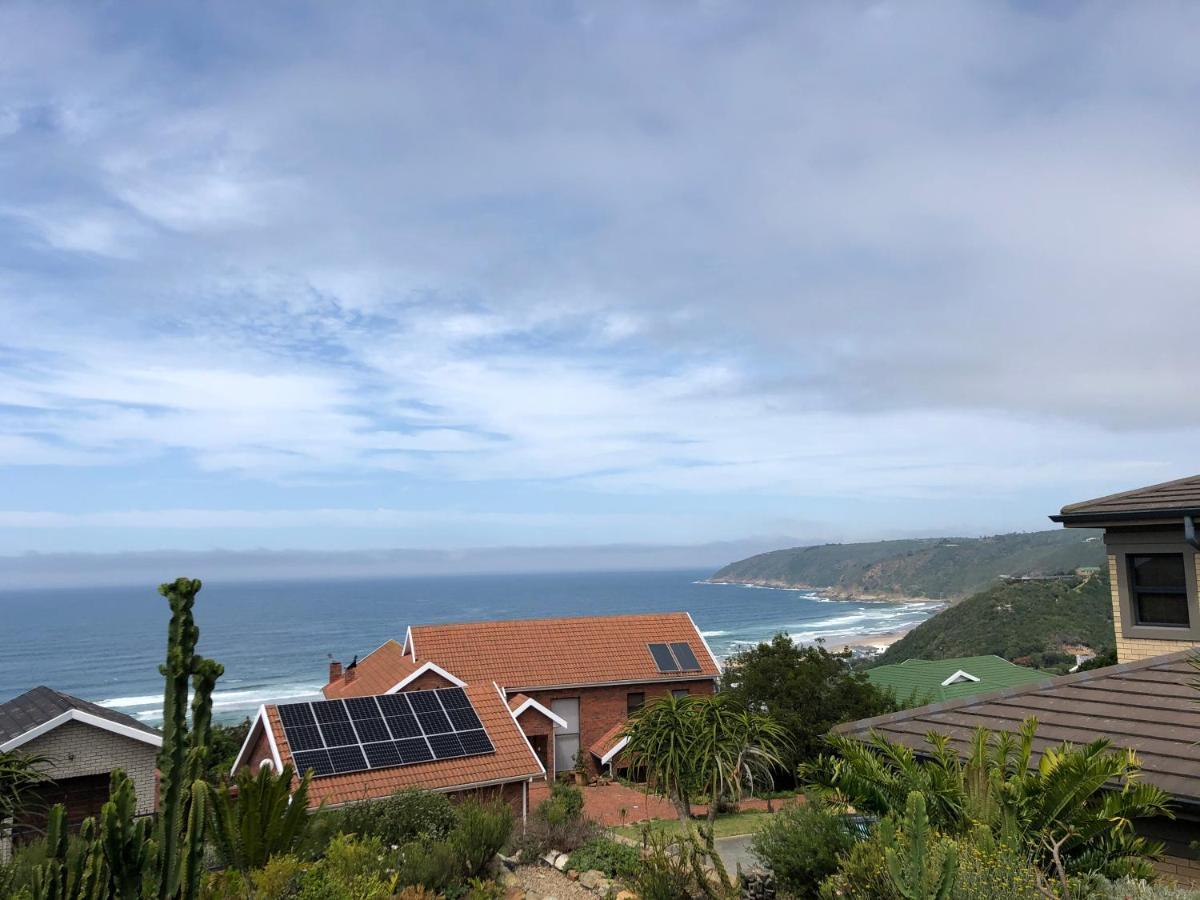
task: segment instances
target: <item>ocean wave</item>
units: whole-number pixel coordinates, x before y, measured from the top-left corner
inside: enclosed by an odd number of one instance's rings
[[[713,630],[709,631],[700,631],[701,636],[705,638],[714,637],[718,637],[728,635],[730,632],[726,630]]]
[[[250,688],[216,691],[213,696],[213,710],[255,709],[265,703],[280,701],[290,701],[320,696],[323,684],[264,685]],[[156,720],[161,718],[161,706],[163,699],[162,694],[154,694],[111,698],[98,701],[98,705],[129,713],[141,720]],[[194,695],[189,693],[189,704]]]

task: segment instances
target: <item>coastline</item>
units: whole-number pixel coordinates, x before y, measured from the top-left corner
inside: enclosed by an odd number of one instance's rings
[[[877,593],[852,594],[827,586],[821,587],[778,582],[749,582],[726,580],[703,579],[697,584],[735,586],[753,589],[782,590],[818,595],[825,599],[837,601],[894,603],[936,603],[950,605],[955,601],[945,598],[936,598],[927,596]]]
[[[917,626],[913,625],[895,631],[879,634],[851,638],[825,644],[828,650],[838,652],[845,650],[852,650],[882,652],[903,638]]]

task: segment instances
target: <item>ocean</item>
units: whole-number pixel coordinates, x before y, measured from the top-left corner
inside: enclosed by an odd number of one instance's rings
[[[920,622],[941,608],[941,603],[894,603],[830,600],[816,592],[701,583],[708,571],[655,571],[451,576],[323,581],[206,582],[196,602],[196,619],[201,631],[198,651],[221,662],[226,669],[214,697],[214,718],[229,723],[254,712],[261,703],[315,695],[325,683],[329,655],[348,663],[355,654],[364,655],[391,637],[401,641],[408,624],[488,619],[679,610],[689,611],[716,655],[723,657],[784,631],[801,643],[823,638],[829,642],[885,634]],[[168,608],[153,586],[0,591],[0,702],[41,684],[123,711],[153,724],[161,720],[162,680],[157,669],[164,655]]]

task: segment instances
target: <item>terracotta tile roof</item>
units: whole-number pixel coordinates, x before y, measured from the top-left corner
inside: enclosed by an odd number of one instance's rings
[[[719,669],[689,615],[683,611],[670,613],[454,623],[413,626],[410,632],[418,661],[431,660],[468,681],[481,680],[494,681],[508,689],[546,688],[561,685],[643,682],[717,677]],[[646,645],[659,642],[680,642],[689,644],[701,667],[699,672],[666,674],[659,671]]]
[[[509,708],[515,713],[518,708],[524,703],[530,699],[526,694],[517,693],[508,698],[508,702]]]
[[[308,796],[311,807],[323,802],[329,806],[385,797],[403,788],[446,790],[487,783],[524,780],[543,774],[543,770],[495,686],[489,682],[469,685],[465,689],[496,750],[491,754],[316,778],[311,783]],[[275,705],[267,705],[266,711],[282,764],[292,762],[292,754]],[[369,690],[343,696],[367,696]]]
[[[934,704],[837,726],[834,730],[862,739],[874,731],[922,752],[929,749],[924,736],[932,731],[950,736],[952,748],[965,753],[975,729],[982,726],[997,731],[1016,731],[1025,719],[1036,716],[1039,726],[1034,746],[1034,763],[1045,748],[1068,741],[1078,746],[1099,738],[1109,738],[1115,747],[1136,750],[1144,780],[1158,786],[1183,802],[1200,805],[1200,766],[1195,749],[1200,739],[1200,707],[1196,707],[1195,670],[1190,660],[1195,651],[1186,651],[1055,678],[1042,684],[1023,686]]]
[[[1106,515],[1128,516],[1132,514],[1143,513],[1149,518],[1172,516],[1179,517],[1186,511],[1200,512],[1200,475],[1196,475],[1063,506],[1060,515],[1051,516],[1051,520],[1070,523],[1074,521],[1101,520]]]
[[[627,720],[621,720],[593,743],[589,748],[589,752],[598,758],[603,758],[614,746],[621,739],[621,734],[627,724]]]
[[[359,661],[356,667],[357,676],[352,681],[340,680],[325,687],[322,691],[326,697],[332,699],[385,693],[407,675],[411,674],[418,665],[405,655],[401,644],[394,640],[390,640]]]

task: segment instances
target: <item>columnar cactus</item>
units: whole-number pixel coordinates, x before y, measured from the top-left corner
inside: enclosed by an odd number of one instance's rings
[[[211,725],[212,692],[223,671],[222,665],[194,653],[199,634],[192,612],[196,595],[202,587],[199,580],[180,578],[174,582],[160,585],[159,592],[168,599],[172,614],[169,626],[166,663],[159,668],[165,679],[163,743],[159,758],[161,797],[157,831],[158,877],[158,897],[162,900],[194,897],[198,888],[200,860],[192,857],[202,852],[205,815],[193,817],[190,813],[194,798],[205,790],[202,781],[198,791],[195,784],[201,780],[207,760]],[[187,717],[189,681],[195,692],[192,704],[192,725],[189,732]]]
[[[907,900],[944,900],[949,897],[956,880],[958,859],[956,853],[948,850],[935,872],[931,864],[929,854],[931,835],[924,796],[917,790],[908,795],[906,813],[903,823],[903,842],[897,838],[895,826],[891,819],[884,819],[880,824],[880,836],[885,849],[885,860],[891,881],[901,896]]]
[[[108,871],[108,896],[122,900],[138,900],[142,895],[144,881],[154,862],[156,847],[151,835],[150,819],[136,817],[136,796],[133,781],[118,769],[112,773],[109,799],[102,808],[100,821],[99,842]]]

